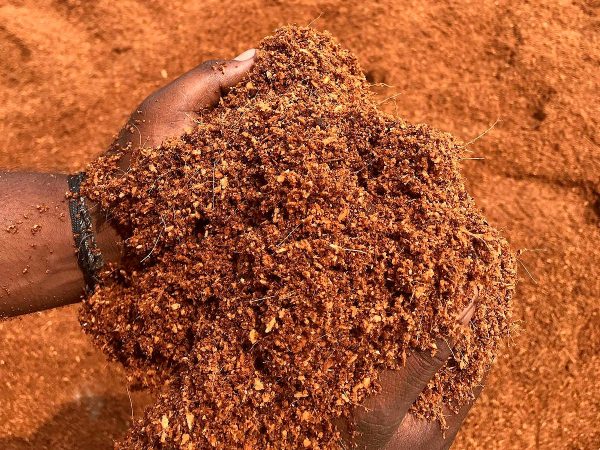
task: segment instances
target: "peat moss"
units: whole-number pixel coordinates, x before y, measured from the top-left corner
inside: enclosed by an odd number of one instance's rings
[[[506,241],[488,224],[466,191],[459,166],[463,146],[451,136],[424,125],[414,125],[380,112],[355,57],[326,34],[307,28],[283,27],[261,42],[256,62],[247,79],[234,88],[214,110],[204,111],[194,132],[156,147],[137,150],[126,174],[118,168],[119,151],[89,166],[85,194],[108,211],[124,238],[124,261],[103,273],[104,283],[84,304],[80,316],[84,328],[110,357],[124,363],[135,381],[158,390],[158,400],[116,448],[296,448],[303,447],[338,448],[332,418],[350,415],[353,407],[378,389],[377,371],[401,367],[405,356],[415,349],[435,351],[435,338],[446,337],[456,342],[452,358],[417,401],[412,411],[429,419],[441,419],[442,405],[454,408],[468,400],[494,358],[500,339],[509,332],[510,301],[514,288],[515,261]],[[476,312],[469,327],[460,326],[454,318],[475,298]]]

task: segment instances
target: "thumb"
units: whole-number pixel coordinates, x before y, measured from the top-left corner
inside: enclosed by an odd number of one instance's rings
[[[220,98],[232,87],[243,79],[254,63],[256,53],[256,49],[250,49],[231,60],[213,60],[207,61],[179,77],[149,97],[150,101],[159,101],[163,103],[163,107],[179,111],[194,112],[217,105]]]
[[[115,148],[128,149],[119,163],[124,170],[128,167],[131,157],[131,151],[143,146],[158,146],[166,139],[179,136],[192,130],[195,124],[196,114],[200,110],[216,106],[222,96],[232,87],[244,78],[254,63],[256,53],[256,49],[250,49],[231,60],[215,60],[204,62],[153,93],[142,102],[131,115],[127,123],[121,131],[115,143]]]

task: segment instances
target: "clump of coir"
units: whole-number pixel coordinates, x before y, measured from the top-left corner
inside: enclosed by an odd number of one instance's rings
[[[158,401],[134,427],[119,448],[262,448],[335,447],[338,437],[332,419],[350,416],[353,407],[378,390],[377,375],[383,369],[399,369],[412,350],[435,351],[435,341],[441,337],[455,341],[452,357],[416,402],[412,411],[429,419],[442,419],[442,406],[455,408],[467,401],[496,354],[498,342],[509,330],[509,305],[514,287],[515,261],[505,240],[487,223],[467,193],[459,169],[462,145],[450,136],[423,125],[412,125],[379,111],[355,57],[326,34],[307,28],[283,27],[261,42],[253,70],[212,110],[203,112],[195,131],[157,147],[135,151],[126,174],[117,167],[122,150],[90,165],[84,193],[108,211],[124,238],[125,261],[103,273],[104,284],[84,303],[80,318],[84,328],[110,357],[123,363],[140,384],[160,389]],[[456,316],[474,300],[476,311],[469,327],[458,325]]]

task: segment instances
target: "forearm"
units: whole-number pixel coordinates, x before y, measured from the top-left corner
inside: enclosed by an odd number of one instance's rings
[[[67,175],[28,173],[0,173],[0,317],[8,317],[78,302],[83,292],[84,280],[78,265],[66,198],[67,186]],[[98,241],[107,261],[118,259],[117,235],[110,227],[102,227],[99,220],[95,220]]]

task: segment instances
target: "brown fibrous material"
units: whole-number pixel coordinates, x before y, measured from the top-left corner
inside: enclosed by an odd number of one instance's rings
[[[123,148],[90,165],[84,193],[108,212],[124,238],[124,261],[105,270],[102,286],[84,304],[80,317],[84,328],[110,357],[123,363],[139,384],[159,389],[159,398],[117,448],[297,448],[305,445],[335,449],[339,437],[331,421],[340,416],[348,418],[365,397],[378,392],[377,375],[382,369],[399,369],[411,351],[434,351],[439,338],[454,342],[452,357],[415,403],[412,412],[432,420],[443,420],[442,407],[455,409],[469,400],[495,356],[500,339],[510,331],[510,300],[514,291],[515,261],[506,241],[488,224],[466,191],[459,166],[464,147],[451,136],[424,125],[413,125],[379,111],[355,57],[337,44],[329,34],[298,27],[283,27],[261,42],[256,62],[246,80],[234,87],[215,109],[202,112],[195,131],[155,148],[143,148],[135,152],[125,174],[118,165]],[[476,311],[469,326],[460,325],[455,318],[473,301]]]

